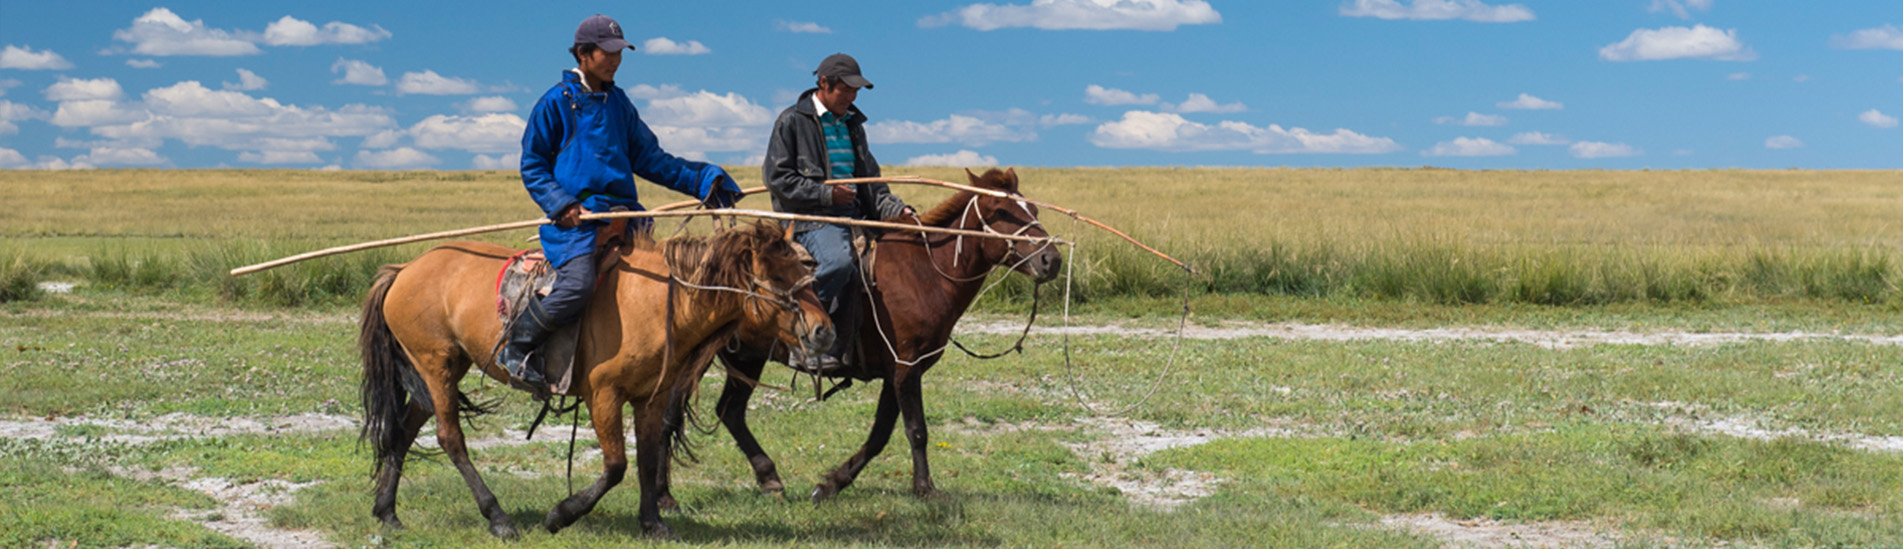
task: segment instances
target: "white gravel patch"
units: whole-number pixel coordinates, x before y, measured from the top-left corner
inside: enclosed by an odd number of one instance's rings
[[[1451,519],[1437,513],[1383,516],[1380,521],[1382,526],[1434,537],[1448,547],[1496,548],[1501,547],[1573,547],[1593,548],[1612,547],[1620,543],[1618,532],[1597,528],[1590,523],[1573,521],[1550,521],[1523,523],[1505,523],[1488,518],[1465,519]]]
[[[1793,331],[1778,333],[1717,332],[1709,333],[1609,331],[1557,331],[1475,328],[1443,328],[1425,329],[1371,328],[1324,324],[1230,322],[1211,326],[1188,326],[1183,331],[1183,338],[1199,340],[1220,340],[1258,338],[1304,341],[1394,341],[1417,342],[1466,341],[1517,342],[1553,349],[1568,349],[1600,345],[1703,346],[1753,342],[1855,341],[1883,345],[1903,345],[1903,335],[1896,336]],[[1031,329],[1032,336],[1083,335],[1110,335],[1149,338],[1171,338],[1177,336],[1174,329],[1143,328],[1110,324],[1066,327],[1045,325]],[[957,332],[968,334],[1016,335],[1022,331],[1024,325],[1007,322],[972,322],[959,324]]]

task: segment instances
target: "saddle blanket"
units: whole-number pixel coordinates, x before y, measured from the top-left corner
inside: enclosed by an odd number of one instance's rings
[[[498,350],[509,330],[509,324],[519,310],[527,306],[530,299],[539,299],[550,291],[557,275],[547,261],[540,249],[520,251],[508,260],[498,275],[497,288],[497,310],[503,331],[498,334]],[[534,353],[542,358],[545,378],[550,381],[550,393],[570,396],[580,323],[571,323],[554,331]]]

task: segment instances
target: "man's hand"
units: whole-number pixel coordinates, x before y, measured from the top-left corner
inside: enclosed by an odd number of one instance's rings
[[[831,185],[832,189],[832,203],[835,205],[852,205],[856,199],[856,190],[850,185]]]
[[[581,222],[580,216],[594,213],[578,204],[573,204],[556,217],[555,222],[556,226],[563,229],[571,229],[577,227]]]

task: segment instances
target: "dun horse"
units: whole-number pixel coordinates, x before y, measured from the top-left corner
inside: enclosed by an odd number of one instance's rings
[[[890,440],[895,420],[902,412],[913,461],[913,492],[922,498],[936,494],[927,459],[928,443],[921,382],[922,375],[942,357],[956,323],[977,296],[993,267],[1007,265],[1041,283],[1056,277],[1063,258],[1053,246],[985,238],[976,239],[895,231],[880,236],[873,268],[876,285],[859,301],[863,320],[855,343],[862,362],[847,375],[864,380],[881,379],[882,387],[870,434],[860,451],[829,474],[817,486],[811,496],[816,503],[847,487]],[[1049,236],[1037,220],[1037,207],[1022,201],[961,191],[919,218],[926,225],[1036,237]],[[747,402],[755,387],[745,379],[730,376],[716,405],[716,412],[750,462],[762,490],[771,493],[784,489],[774,463],[755,439],[746,422]],[[730,368],[756,380],[769,358],[785,362],[784,350],[776,349],[770,332],[743,330],[736,334],[737,348],[719,353]],[[992,170],[979,177],[966,172],[973,186],[1018,195],[1018,178],[1013,170]]]
[[[673,532],[660,520],[658,503],[671,452],[683,436],[681,423],[690,396],[712,355],[738,328],[784,345],[800,345],[814,354],[827,348],[835,335],[810,286],[811,271],[778,229],[764,222],[719,232],[704,239],[675,238],[661,245],[641,237],[603,278],[583,319],[572,390],[588,407],[603,454],[604,472],[594,484],[554,506],[543,526],[554,533],[593,509],[603,495],[623,479],[627,465],[622,416],[624,404],[632,403],[640,495],[639,520],[646,534],[670,538]],[[458,414],[474,407],[457,387],[473,363],[489,376],[506,383],[507,373],[493,364],[491,354],[501,330],[493,290],[498,271],[515,251],[492,244],[460,242],[438,246],[410,263],[384,267],[365,302],[360,343],[363,360],[364,438],[374,445],[378,486],[372,513],[388,526],[399,527],[395,498],[405,458],[421,427],[434,416],[440,446],[462,475],[493,535],[509,539],[517,534],[511,520],[471,463]]]

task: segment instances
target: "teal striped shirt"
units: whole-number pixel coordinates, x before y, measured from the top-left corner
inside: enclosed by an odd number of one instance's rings
[[[856,158],[848,127],[843,120],[829,111],[823,111],[819,117],[825,138],[828,159],[830,166],[830,179],[847,179],[853,177]]]

